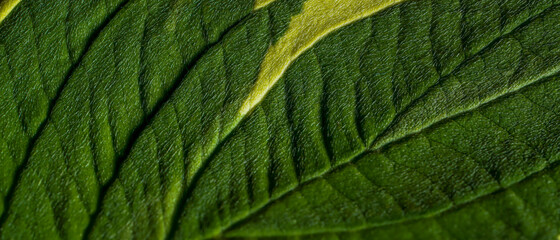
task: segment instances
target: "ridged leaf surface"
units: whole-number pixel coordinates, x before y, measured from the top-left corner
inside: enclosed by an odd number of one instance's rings
[[[201,0],[56,0],[0,1],[0,239],[209,239],[213,238],[346,239],[556,239],[560,229],[560,119],[560,1],[554,0]]]

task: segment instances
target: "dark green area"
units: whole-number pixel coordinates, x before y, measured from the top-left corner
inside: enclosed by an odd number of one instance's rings
[[[291,16],[300,12],[302,1],[282,0],[251,14],[252,1],[157,1],[135,0],[120,2],[23,1],[0,26],[0,153],[1,192],[3,197],[0,238],[125,239],[194,239],[218,237],[263,237],[270,236],[331,239],[551,239],[558,235],[560,223],[559,189],[556,185],[560,145],[560,80],[557,75],[560,65],[560,8],[557,1],[506,0],[500,1],[460,0],[408,1],[334,32],[298,58],[261,104],[239,122],[236,114],[252,88],[267,48],[282,36]]]
[[[108,184],[133,141],[134,130],[141,127],[185,73],[209,47],[218,41],[221,33],[227,32],[251,11],[252,1],[209,2],[197,1],[160,1],[156,2],[136,1],[22,1],[0,27],[0,53],[2,112],[1,164],[2,224],[7,221],[8,213],[3,210],[7,201],[17,204],[17,200],[12,200],[17,182],[13,182],[16,177],[24,181],[26,165],[38,164],[46,176],[33,171],[33,178],[48,181],[50,199],[44,202],[54,206],[54,215],[60,231],[59,235],[64,238],[80,235],[87,222],[86,216],[95,212],[98,193]],[[69,207],[70,201],[61,191],[72,191],[83,200],[81,210],[70,216],[76,210]],[[40,149],[41,138],[54,141],[42,143],[57,148],[54,152],[34,153]],[[67,189],[68,177],[79,173],[83,179],[74,178],[72,190]],[[48,225],[50,221],[48,217],[36,219]],[[33,211],[35,206],[22,203]],[[208,15],[222,16],[203,19]]]
[[[299,239],[327,239],[331,240],[344,239],[433,239],[441,240],[454,239],[556,239],[559,233],[558,226],[560,219],[558,212],[560,204],[557,200],[560,196],[560,192],[557,184],[560,172],[559,164],[555,164],[549,168],[532,176],[520,183],[467,204],[454,207],[449,211],[442,214],[402,223],[398,222],[390,222],[383,226],[361,230],[347,231],[299,236]],[[281,237],[242,238],[245,239],[295,239],[294,235]]]

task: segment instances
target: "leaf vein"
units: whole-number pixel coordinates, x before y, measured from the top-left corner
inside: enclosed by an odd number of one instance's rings
[[[293,192],[300,190],[303,185],[308,182],[313,181],[322,176],[326,174],[330,173],[336,169],[339,169],[346,166],[355,161],[364,154],[359,154],[345,163],[344,163],[334,168],[329,169],[326,171],[314,177],[302,182],[298,185],[290,190],[282,194],[263,205],[261,208],[253,210],[253,211],[243,218],[240,218],[238,221],[230,223],[227,227],[223,227],[226,232],[228,230],[233,226],[239,225],[242,221],[245,221],[253,216],[258,214],[263,211],[269,206],[280,199],[288,195]],[[465,111],[456,113],[448,116],[444,118],[432,123],[418,131],[420,132],[433,126],[438,123],[451,119],[465,113],[476,110],[477,108],[481,106],[490,104],[502,98],[507,97],[520,91],[529,86],[535,85],[542,81],[549,76],[545,76],[535,80],[534,82],[525,85],[511,91],[507,93],[497,96],[472,108]],[[414,133],[403,136],[397,139],[393,139],[387,142],[380,146],[374,148],[370,151],[378,151],[383,148],[403,139],[413,136]],[[558,72],[560,68],[555,71]],[[534,173],[542,171],[540,170]],[[458,205],[464,205],[464,203]],[[529,177],[528,175],[525,179]],[[479,196],[479,198],[483,196]]]
[[[14,181],[9,188],[4,199],[5,208],[0,218],[0,230],[6,222],[12,203],[16,187],[21,180],[22,175],[29,162],[29,159],[33,150],[47,123],[51,116],[52,111],[66,86],[70,78],[80,65],[84,57],[100,34],[108,25],[116,15],[130,0],[125,0],[120,4],[94,32],[88,40],[85,49],[74,64],[72,64],[68,73],[59,87],[58,87],[54,96],[49,102],[46,117],[39,125],[35,134],[31,137],[25,152],[23,160],[16,168],[14,176]]]

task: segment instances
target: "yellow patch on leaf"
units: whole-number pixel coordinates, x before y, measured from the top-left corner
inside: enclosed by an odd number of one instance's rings
[[[281,77],[289,66],[294,61],[304,52],[311,47],[318,41],[332,32],[342,27],[374,14],[393,5],[405,1],[403,0],[309,0],[305,2],[301,13],[293,17],[285,34],[274,45],[270,47],[261,66],[260,72],[255,86],[242,106],[238,114],[242,117],[249,113],[255,106],[259,104],[270,90]],[[272,0],[257,0],[255,8],[268,4]]]
[[[21,0],[0,0],[0,22],[2,22],[9,14]]]

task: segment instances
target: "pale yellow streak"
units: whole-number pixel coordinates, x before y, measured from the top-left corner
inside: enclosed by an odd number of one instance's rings
[[[266,6],[271,3],[275,1],[276,0],[256,0],[255,3],[254,10],[257,10]]]
[[[268,50],[262,63],[256,84],[239,111],[239,117],[243,117],[259,104],[270,90],[281,77],[292,62],[323,37],[336,30],[351,23],[369,16],[386,8],[395,4],[405,1],[406,0],[308,0],[304,5],[301,13],[293,17],[285,34],[272,46]],[[260,1],[256,1],[264,3],[270,1],[264,0]]]
[[[0,0],[0,23],[4,20],[15,7],[21,0]]]

